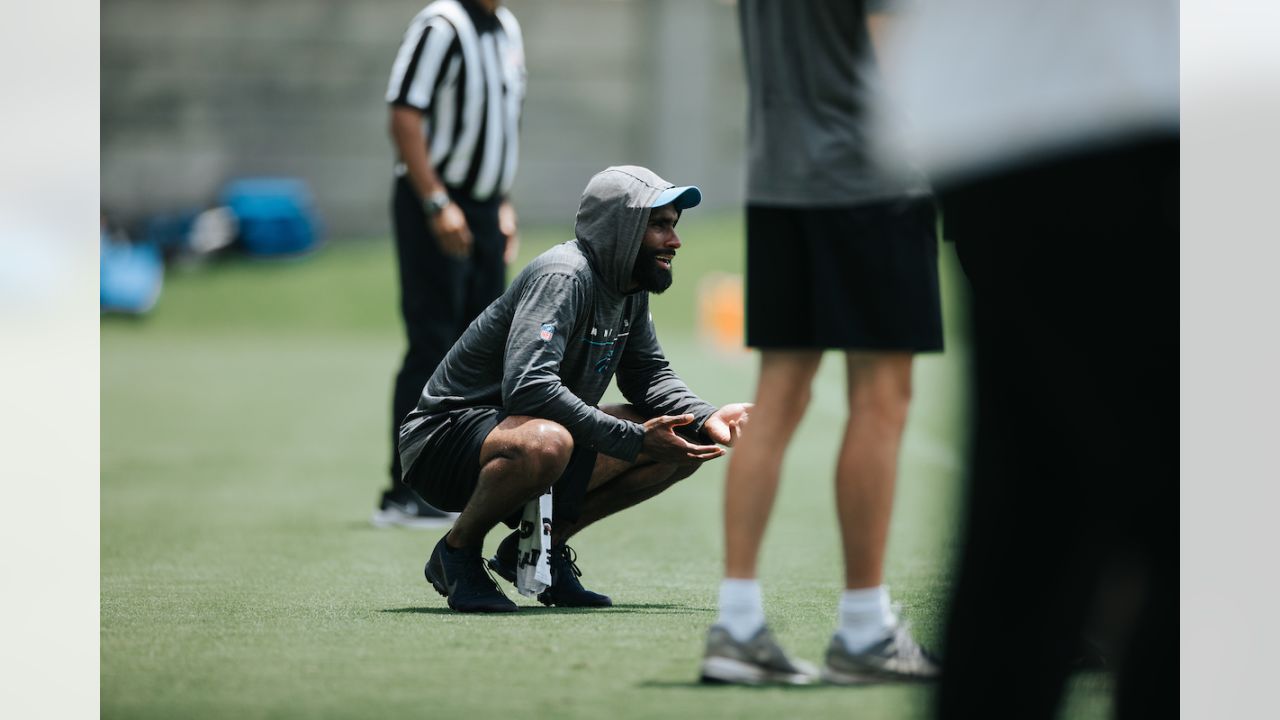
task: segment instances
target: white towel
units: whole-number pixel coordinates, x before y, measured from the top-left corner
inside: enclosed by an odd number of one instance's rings
[[[552,511],[552,493],[547,493],[531,501],[525,506],[520,526],[520,538],[518,544],[516,583],[518,591],[526,597],[535,598],[552,584],[549,562],[549,553],[551,545]]]

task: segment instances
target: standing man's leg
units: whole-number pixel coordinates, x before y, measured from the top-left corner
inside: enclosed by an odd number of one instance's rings
[[[846,289],[844,308],[849,317],[848,334],[840,346],[845,348],[848,416],[837,465],[836,498],[846,572],[845,583],[839,604],[837,629],[827,650],[823,677],[834,683],[932,679],[938,675],[938,663],[922,650],[893,612],[883,573],[889,525],[892,517],[900,448],[912,395],[912,369],[914,353],[942,350],[943,338],[937,259],[936,216],[931,198],[904,198],[867,204],[829,218],[850,253],[840,268],[850,276],[844,284],[828,275],[825,286]]]
[[[848,417],[837,466],[836,497],[845,564],[845,592],[841,599],[839,632],[849,650],[860,651],[885,638],[892,631],[896,621],[890,608],[888,591],[882,584],[886,543],[893,506],[899,451],[911,396],[912,354],[906,353],[851,352],[846,354]]]
[[[817,672],[811,666],[787,657],[766,627],[760,586],[756,578],[759,551],[776,495],[782,463],[788,445],[807,408],[811,395],[811,383],[823,357],[820,350],[787,351],[763,350],[754,408],[730,461],[726,482],[724,522],[726,563],[719,599],[720,616],[709,632],[700,678],[705,682],[757,683],[761,682],[808,683]]]
[[[421,203],[407,178],[399,178],[395,183],[392,204],[401,296],[400,305],[407,338],[407,350],[395,379],[391,413],[391,453],[390,482],[373,517],[376,526],[398,525],[428,527],[447,525],[453,516],[431,507],[401,482],[402,470],[398,450],[400,423],[416,405],[428,379],[457,338],[459,321],[464,307],[464,262],[443,254],[428,227]]]
[[[810,387],[822,357],[821,351],[794,351],[766,350],[761,353],[760,371],[754,406],[740,442],[730,458],[725,489],[725,575],[728,580],[755,580],[759,549],[774,502],[784,455],[793,433],[805,414],[810,398]],[[750,637],[763,623],[762,610],[756,627],[747,627],[746,619],[755,619],[755,613],[740,618],[732,612],[726,617],[722,607],[722,619],[727,621],[734,635],[741,638]]]

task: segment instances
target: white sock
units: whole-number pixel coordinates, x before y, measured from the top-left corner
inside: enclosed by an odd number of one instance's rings
[[[848,649],[853,652],[860,652],[888,636],[897,621],[890,604],[888,588],[883,585],[869,588],[846,590],[842,593],[839,605],[839,627],[837,631],[843,638]]]
[[[765,623],[760,585],[756,579],[735,579],[727,578],[722,580],[719,596],[719,615],[716,624],[725,628],[736,641],[743,642],[749,640]]]

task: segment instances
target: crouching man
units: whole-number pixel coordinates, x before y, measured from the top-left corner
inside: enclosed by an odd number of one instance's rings
[[[584,589],[568,539],[590,524],[653,497],[732,446],[747,418],[748,404],[731,404],[718,409],[695,396],[671,369],[657,341],[649,310],[649,293],[661,293],[673,283],[672,264],[682,244],[675,230],[682,211],[700,203],[702,193],[694,186],[675,187],[644,167],[611,167],[594,176],[583,193],[576,219],[575,238],[536,257],[462,335],[430,378],[415,410],[404,419],[399,440],[405,482],[433,506],[461,514],[432,552],[425,568],[426,579],[459,612],[509,612],[517,609],[486,572],[481,550],[484,537],[499,521],[515,528],[523,505],[552,489],[554,506],[550,559],[552,585],[537,597],[543,604],[567,607],[601,607],[613,604],[609,597]],[[518,535],[515,531],[502,541],[488,564],[498,575],[515,582]],[[614,377],[629,405],[597,406]]]

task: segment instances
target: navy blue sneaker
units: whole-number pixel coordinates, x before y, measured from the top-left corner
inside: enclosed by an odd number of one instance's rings
[[[553,586],[539,594],[538,599],[543,605],[561,607],[609,607],[613,604],[611,598],[584,588],[578,579],[583,574],[576,564],[576,552],[568,545],[552,546],[549,560]],[[516,579],[518,544],[519,537],[517,532],[513,532],[502,541],[493,557],[489,559],[488,565],[495,573],[514,584]]]
[[[480,552],[450,548],[443,537],[435,547],[424,569],[424,574],[427,580],[439,594],[446,597],[450,608],[460,612],[515,612],[519,607],[503,594],[485,568]]]

